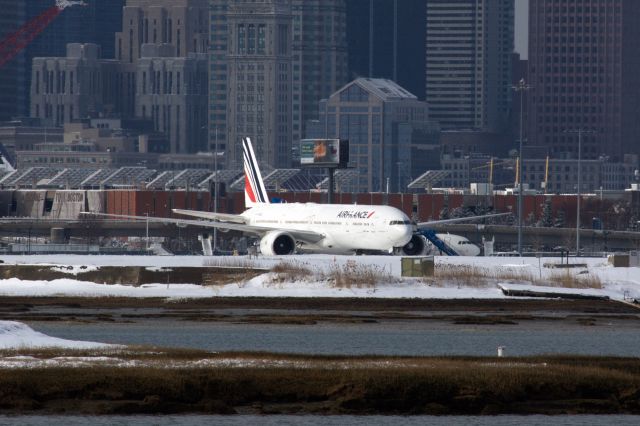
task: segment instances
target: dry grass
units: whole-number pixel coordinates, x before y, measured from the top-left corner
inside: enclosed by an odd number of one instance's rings
[[[640,413],[640,363],[637,359],[572,357],[492,358],[405,358],[368,357],[340,358],[341,367],[323,367],[323,357],[306,357],[315,366],[308,368],[273,367],[257,368],[191,368],[187,369],[90,367],[5,370],[0,377],[1,412],[57,412],[95,414],[167,413],[174,412],[227,413],[254,407],[259,413],[378,414],[523,414]],[[361,368],[363,364],[379,366]],[[391,362],[395,367],[384,367]]]
[[[546,285],[565,288],[582,289],[603,289],[603,284],[601,280],[597,275],[587,274],[581,274],[577,275],[571,274],[569,271],[552,274],[546,282]]]
[[[325,279],[332,283],[337,288],[375,288],[376,284],[387,283],[392,283],[398,280],[390,274],[385,268],[375,265],[364,265],[351,260],[342,265],[336,263],[332,264],[329,270],[326,274]]]
[[[222,257],[216,257],[203,260],[203,266],[211,267],[236,269],[261,269],[261,267],[251,260],[243,257],[229,256]]]
[[[311,281],[320,282],[327,282],[334,287],[339,288],[374,288],[378,284],[395,282],[399,279],[395,277],[383,267],[375,265],[362,264],[356,261],[350,260],[341,265],[335,261],[326,271],[319,268],[312,268],[306,263],[295,261],[290,262],[288,261],[282,262],[272,268],[270,282],[276,284]]]
[[[536,282],[528,271],[519,271],[499,269],[493,270],[486,268],[476,266],[460,265],[439,265],[435,268],[434,277],[428,279],[428,284],[439,286],[452,284],[461,287],[484,288],[494,285],[496,280],[530,284]]]
[[[490,276],[488,270],[480,267],[464,265],[443,265],[436,265],[433,278],[428,278],[427,281],[430,285],[442,286],[447,285],[454,285],[460,287],[486,287],[490,285]]]
[[[315,275],[314,273],[308,265],[304,263],[296,261],[283,261],[273,267],[270,271],[272,274],[269,282],[273,283],[298,282],[307,280]]]
[[[461,265],[445,265],[436,265],[434,278],[425,279],[428,284],[437,286],[454,285],[460,287],[484,288],[493,286],[496,281],[542,286],[546,286],[577,289],[603,289],[603,284],[599,276],[588,274],[575,274],[570,271],[557,272],[550,276],[541,278],[534,276],[530,270],[518,270],[498,267],[494,269],[475,266]]]

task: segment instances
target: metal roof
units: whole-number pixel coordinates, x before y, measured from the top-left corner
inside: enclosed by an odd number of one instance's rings
[[[447,170],[429,170],[409,184],[407,188],[414,189],[424,189],[429,187],[437,183],[449,175],[450,172]]]
[[[354,181],[358,178],[358,171],[354,169],[345,169],[336,171],[334,175],[334,185],[341,189],[343,193],[345,188],[349,188],[350,185],[354,185]],[[328,189],[328,184],[329,178],[327,177],[317,184],[315,188],[326,190]]]
[[[392,80],[376,78],[358,78],[351,83],[344,87],[341,91],[353,84],[357,84],[365,90],[383,100],[411,99],[415,100],[419,99],[417,97],[393,81]]]

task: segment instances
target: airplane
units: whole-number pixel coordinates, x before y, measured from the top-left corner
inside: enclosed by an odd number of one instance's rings
[[[250,139],[242,139],[244,158],[245,186],[245,211],[239,215],[180,209],[172,209],[174,213],[198,219],[194,220],[103,214],[96,215],[184,225],[192,225],[238,231],[259,237],[259,251],[266,256],[282,256],[296,253],[355,254],[384,253],[413,256],[423,254],[426,247],[426,240],[418,231],[435,224],[467,221],[505,215],[498,214],[415,223],[402,211],[394,207],[381,205],[295,203],[272,203],[269,199]]]
[[[436,236],[442,241],[449,247],[453,249],[458,255],[463,256],[468,256],[472,257],[479,256],[481,252],[480,247],[470,241],[468,238],[458,235],[446,233],[446,234],[437,233]],[[433,247],[432,252],[437,252],[437,248]]]

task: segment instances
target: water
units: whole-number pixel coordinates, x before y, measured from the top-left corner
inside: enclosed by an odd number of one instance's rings
[[[518,325],[456,325],[439,321],[417,322],[391,321],[372,324],[337,324],[291,325],[213,323],[162,320],[143,320],[128,324],[111,323],[89,324],[67,323],[28,323],[36,330],[52,336],[75,340],[86,340],[112,343],[192,348],[214,351],[259,351],[308,354],[433,356],[438,355],[461,355],[480,356],[495,355],[497,346],[505,346],[506,355],[521,356],[558,353],[565,354],[631,356],[640,355],[640,323],[625,321],[608,325],[586,326],[563,322],[548,322],[522,323]]]
[[[181,425],[204,426],[218,425],[231,426],[259,425],[270,426],[371,426],[403,425],[408,426],[428,425],[435,426],[463,425],[468,426],[546,426],[551,424],[561,426],[582,426],[597,425],[634,426],[640,424],[640,416],[507,416],[485,417],[462,417],[458,416],[444,417],[421,416],[411,417],[377,416],[212,416],[186,416],[105,416],[101,417],[87,416],[0,416],[0,425],[43,426],[59,425],[76,426],[90,424],[94,426],[140,426],[147,425],[168,426]]]

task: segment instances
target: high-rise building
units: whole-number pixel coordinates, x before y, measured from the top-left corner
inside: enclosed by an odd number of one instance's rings
[[[426,6],[426,98],[430,106],[430,118],[440,122],[442,130],[471,129],[486,132],[502,132],[508,123],[511,100],[511,80],[512,54],[514,46],[514,0],[428,0]]]
[[[318,102],[332,94],[348,82],[346,10],[345,0],[292,0],[293,28],[293,77],[292,100],[293,115],[292,120],[292,137],[294,148],[303,137],[307,120],[318,118]]]
[[[72,43],[67,45],[67,55],[63,57],[50,57],[34,58],[32,65],[31,106],[31,117],[42,119],[45,125],[57,127],[62,125],[66,122],[97,115],[108,111],[115,102],[115,80],[118,69],[118,63],[114,60],[102,60],[100,54],[100,46],[93,44]]]
[[[31,87],[31,116],[42,118],[49,124],[58,125],[80,118],[118,115],[124,119],[142,118],[152,120],[155,131],[164,133],[169,141],[172,153],[190,153],[207,150],[207,109],[208,87],[207,57],[208,41],[208,0],[128,0],[122,15],[123,31],[110,35],[116,42],[116,59],[101,59],[99,46],[92,44],[69,44],[69,53],[64,57],[34,58],[33,63],[33,83]]]
[[[425,0],[345,0],[347,8],[347,27],[349,74],[351,80],[359,77],[382,78],[393,80],[422,99],[425,92],[425,81],[424,77],[425,61],[426,2]]]
[[[392,81],[384,79],[359,78],[337,91],[328,98],[320,102],[319,120],[311,124],[307,131],[307,138],[349,139],[349,165],[357,171],[357,181],[349,188],[355,192],[377,192],[386,190],[389,182],[389,189],[396,191],[404,191],[408,183],[429,169],[439,168],[439,134],[436,123],[429,121],[427,104]]]
[[[636,0],[576,0],[571,2],[559,0],[530,0],[529,82],[532,88],[527,95],[529,107],[527,144],[534,146],[543,146],[552,158],[578,158],[578,130],[586,131],[582,134],[582,158],[595,159],[604,154],[614,161],[621,161],[624,153],[640,153],[640,47],[640,3]]]
[[[22,89],[25,84],[26,65],[24,54],[20,54],[4,65],[0,69],[0,121],[4,121],[11,120],[13,117],[25,114],[25,93]],[[26,9],[25,2],[10,0],[0,0],[0,31],[0,41],[14,32],[15,32],[25,20],[26,16]]]
[[[116,58],[126,63],[135,63],[141,56],[142,44],[169,44],[176,47],[176,57],[183,57],[190,53],[207,53],[208,47],[209,22],[208,15],[208,0],[127,0],[122,16],[122,31],[116,34]]]
[[[291,160],[292,134],[292,84],[293,78],[292,29],[291,2],[287,0],[269,0],[259,3],[246,0],[237,0],[230,3],[227,15],[229,48],[227,57],[228,77],[227,121],[229,145],[227,151],[229,164],[242,164],[241,138],[250,137],[257,155],[260,160],[274,167],[289,167]]]
[[[137,117],[152,120],[154,124],[154,130],[165,134],[170,143],[170,153],[194,153],[208,150],[207,141],[207,110],[208,75],[207,66],[208,62],[206,54],[191,53],[185,57],[176,57],[175,46],[146,44],[142,46],[141,57],[137,60],[136,73],[136,92],[135,101]]]
[[[24,101],[21,107],[25,114],[29,111],[29,98],[32,74],[31,69],[33,58],[40,57],[65,57],[68,43],[90,43],[100,46],[101,57],[109,59],[114,58],[114,34],[121,29],[122,21],[122,7],[125,0],[91,0],[83,7],[78,6],[67,8],[38,36],[25,48],[25,69],[24,78],[19,84]],[[22,23],[39,15],[55,4],[53,0],[30,0],[25,2],[19,1],[13,1],[17,4],[25,3],[26,15]]]
[[[243,0],[212,0],[210,4],[210,112],[210,146],[226,152],[228,167],[240,166],[242,162],[241,138],[250,136],[261,160],[273,167],[290,167],[296,146],[304,133],[306,122],[317,117],[317,104],[344,84],[347,78],[345,0],[270,0],[262,2]]]
[[[76,6],[65,9],[27,48],[29,58],[48,56],[64,56],[66,52],[66,44],[71,43],[90,43],[99,45],[104,57],[110,59],[114,58],[114,34],[122,28],[122,10],[125,0],[94,0],[87,1],[85,6]],[[31,19],[39,15],[47,9],[53,6],[55,2],[51,0],[29,0],[26,7],[27,19]]]
[[[150,44],[159,45],[166,44],[175,47],[175,57],[185,57],[192,53],[207,53],[209,28],[208,9],[208,0],[127,0],[122,12],[122,31],[115,34],[115,57],[122,63],[121,70],[118,80],[118,91],[120,95],[120,101],[118,109],[124,117],[131,117],[136,115],[136,86],[137,62],[142,56],[143,44]]]
[[[210,150],[214,152],[226,152],[228,143],[227,111],[228,65],[227,61],[228,49],[228,29],[227,20],[228,0],[210,0],[210,52],[209,75],[210,79],[209,86],[209,102]]]

